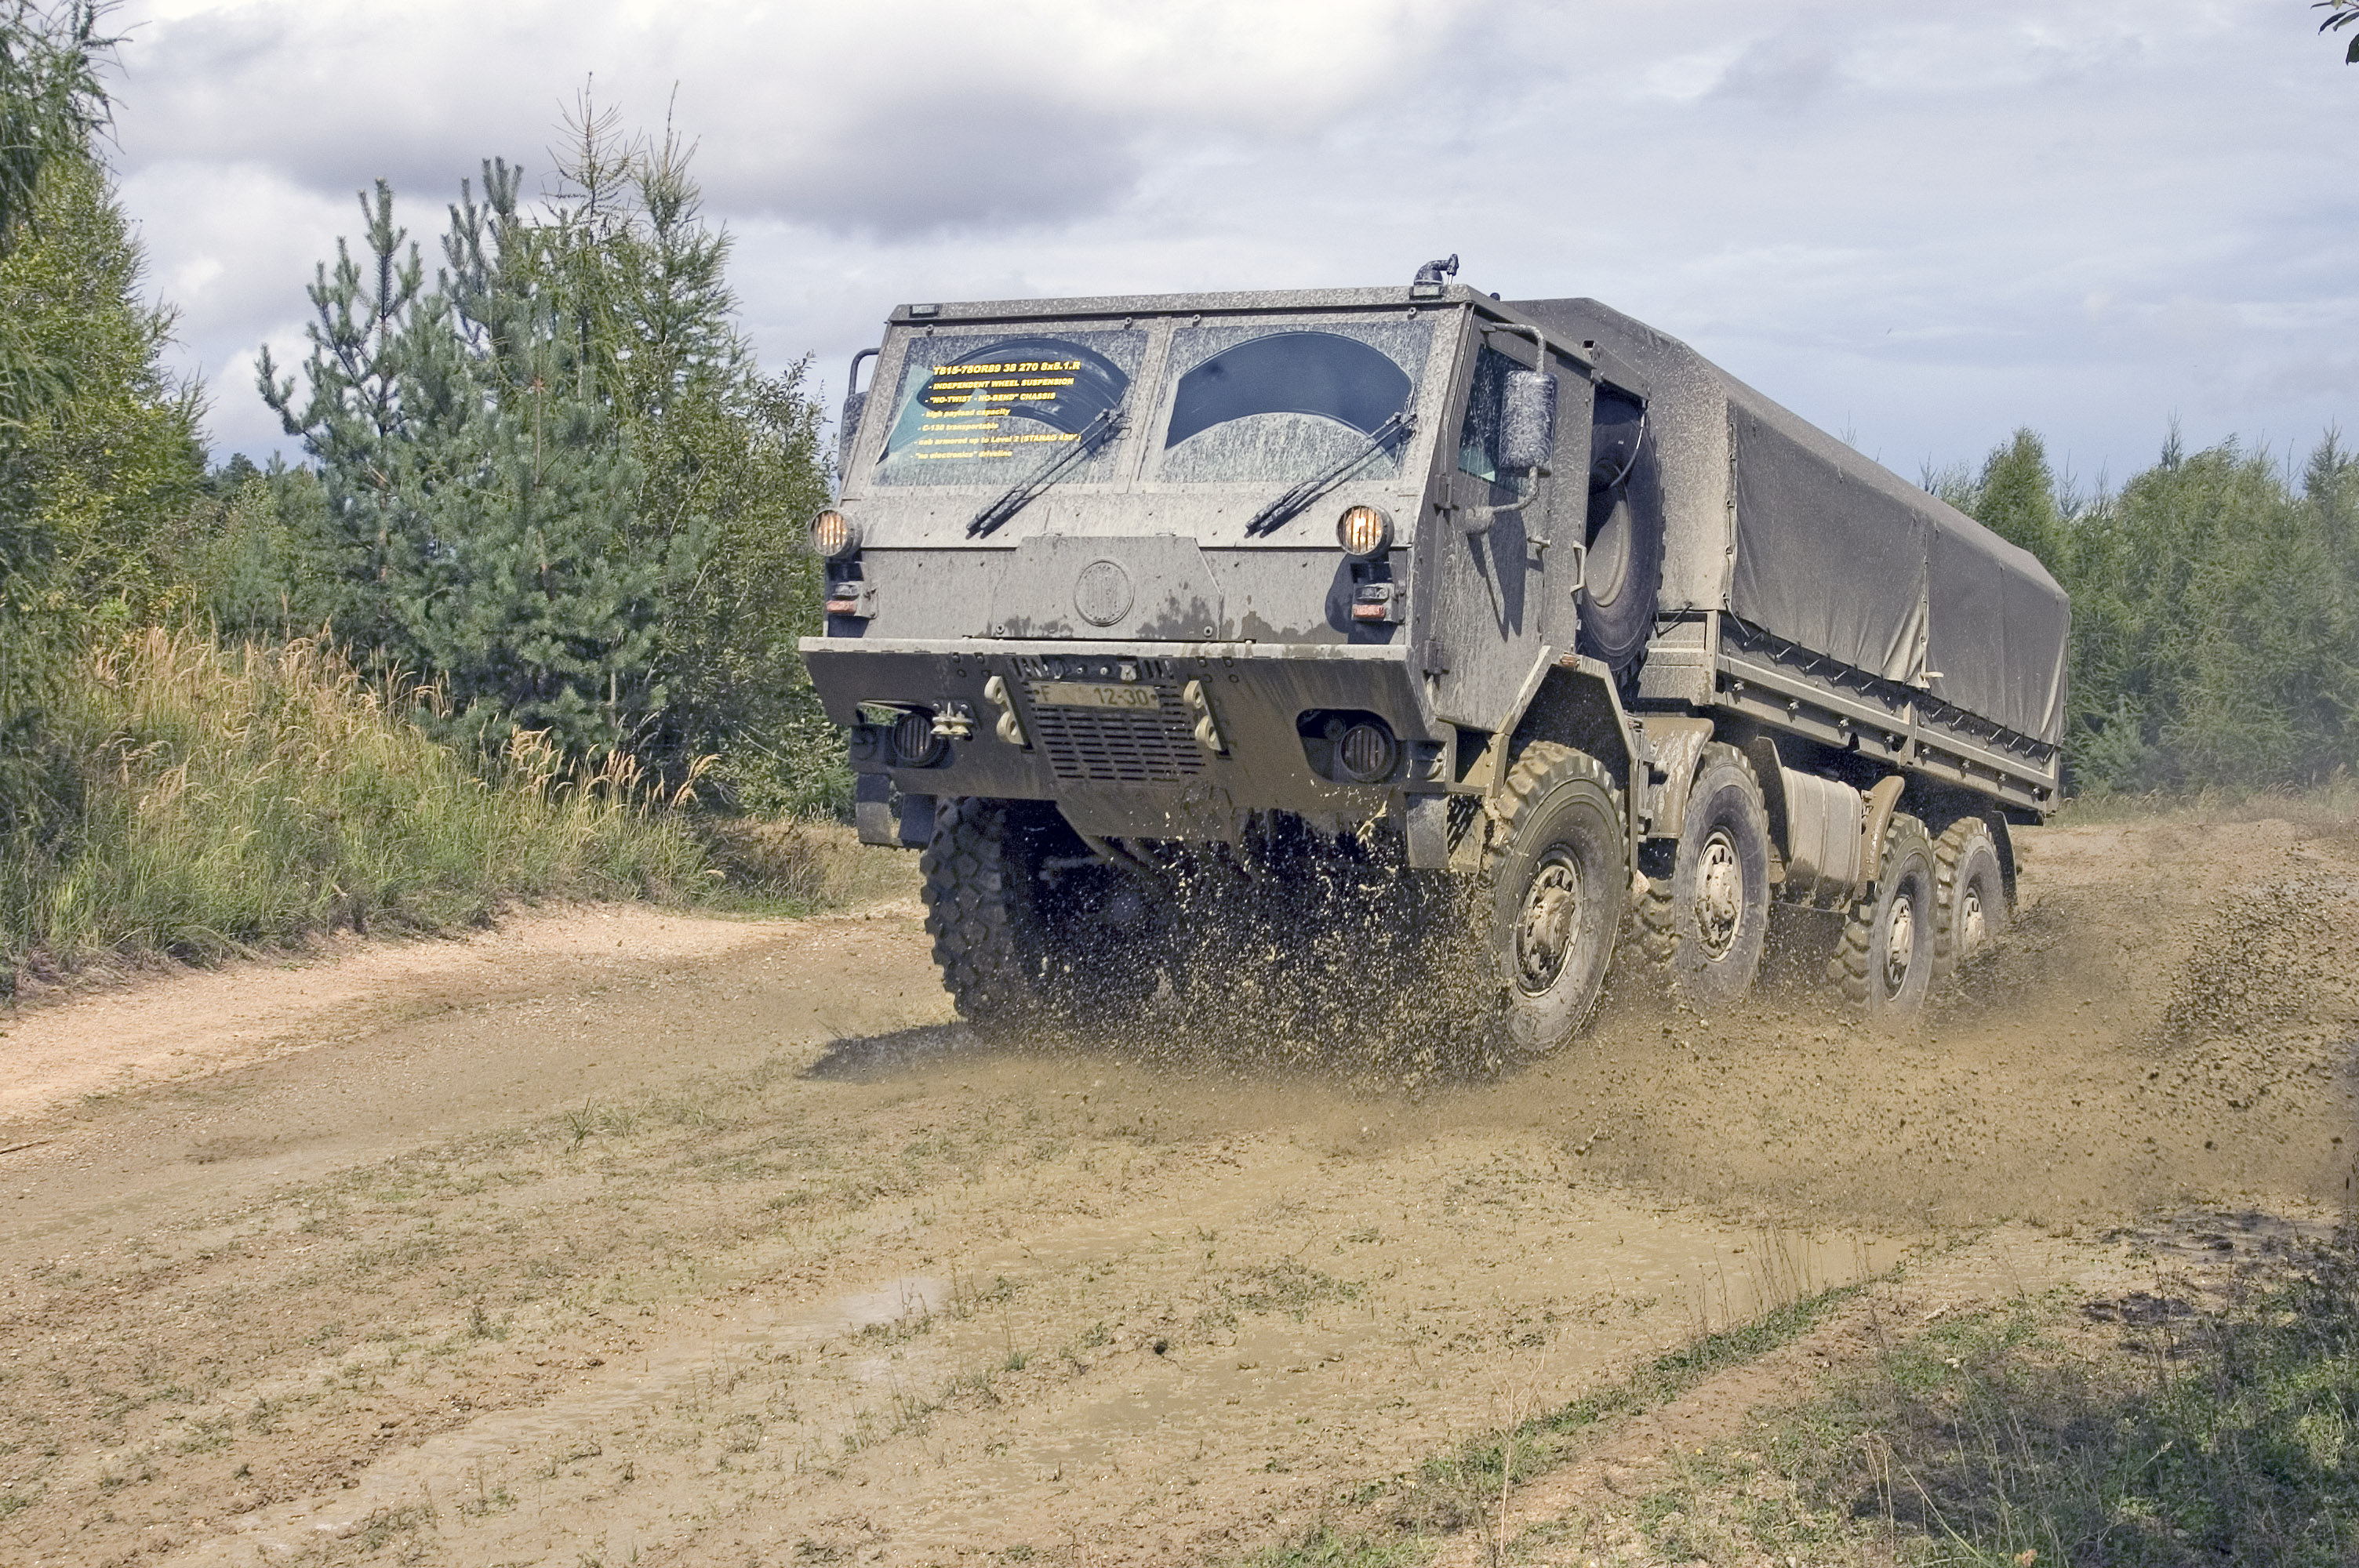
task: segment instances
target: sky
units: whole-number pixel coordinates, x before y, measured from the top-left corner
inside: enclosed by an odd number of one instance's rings
[[[158,294],[179,309],[179,367],[208,387],[214,452],[300,456],[253,389],[256,347],[299,362],[312,267],[362,225],[354,193],[386,178],[429,256],[460,180],[496,154],[544,176],[584,86],[632,124],[691,139],[710,217],[731,232],[745,330],[773,371],[811,355],[808,385],[835,399],[849,359],[901,301],[1406,283],[1420,261],[1456,253],[1462,282],[1511,298],[1591,295],[1687,341],[1733,373],[1908,477],[1981,456],[2025,425],[2084,488],[2118,482],[2153,460],[2174,420],[2190,449],[2234,437],[2299,456],[2331,426],[2359,431],[2359,75],[2303,0],[1915,0],[1915,4],[1598,0],[871,0],[765,5],[607,0],[129,2],[117,8],[116,160]]]

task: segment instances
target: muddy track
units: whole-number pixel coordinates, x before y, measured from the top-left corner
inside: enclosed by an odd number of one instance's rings
[[[984,1048],[951,1023],[912,903],[799,924],[708,923],[634,911],[550,912],[473,942],[373,950],[330,964],[177,978],[0,1020],[0,1557],[31,1563],[929,1562],[1017,1548],[1076,1562],[1190,1562],[1248,1551],[1480,1432],[1775,1300],[1938,1254],[1962,1292],[2069,1268],[2111,1226],[2198,1205],[2315,1214],[2346,1200],[2355,1130],[2350,1043],[2359,1027],[2359,840],[2348,825],[2266,823],[2057,828],[2025,837],[2026,920],[1908,1036],[1867,1035],[1799,989],[1707,1024],[1624,987],[1582,1048],[1516,1076],[1421,1074],[1319,1042],[1218,1043],[1144,1022],[1136,1038]]]

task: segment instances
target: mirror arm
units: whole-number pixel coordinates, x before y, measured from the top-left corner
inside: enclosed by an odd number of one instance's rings
[[[836,471],[834,492],[836,500],[841,500],[859,423],[864,408],[867,394],[858,389],[860,367],[866,361],[879,356],[881,351],[872,347],[860,350],[852,360],[847,377],[846,390],[838,423]]]

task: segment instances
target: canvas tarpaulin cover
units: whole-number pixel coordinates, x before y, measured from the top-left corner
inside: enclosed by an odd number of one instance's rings
[[[1514,303],[1548,330],[1599,343],[1646,378],[1665,531],[1665,610],[1719,609],[1762,632],[2052,745],[2061,739],[2070,611],[2067,595],[2034,557],[1703,360],[1682,343],[1591,299]]]

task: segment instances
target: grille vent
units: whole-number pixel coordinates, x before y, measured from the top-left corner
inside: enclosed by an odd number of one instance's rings
[[[1060,780],[1126,783],[1176,782],[1202,773],[1205,756],[1194,739],[1192,719],[1176,689],[1158,687],[1158,709],[1103,709],[1032,703],[1029,722],[1035,738],[1048,756],[1055,777]]]

